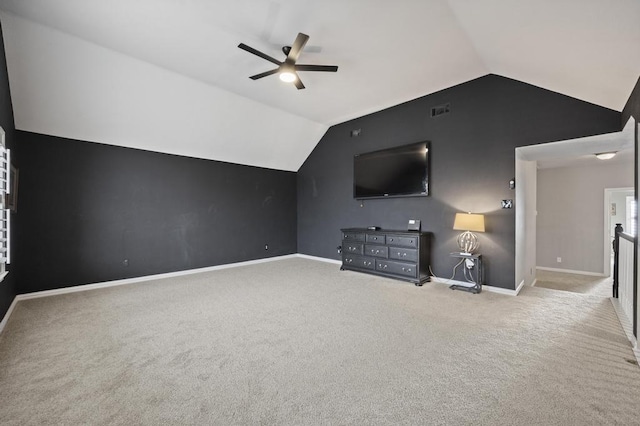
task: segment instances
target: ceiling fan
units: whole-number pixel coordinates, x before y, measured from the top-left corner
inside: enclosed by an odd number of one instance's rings
[[[333,72],[337,72],[339,66],[321,65],[295,64],[301,52],[308,40],[309,36],[299,32],[292,46],[285,46],[281,49],[286,56],[284,63],[243,43],[239,43],[238,47],[244,50],[278,65],[278,68],[248,77],[255,80],[274,74],[278,73],[281,80],[287,82],[293,82],[296,87],[300,90],[305,88],[296,71],[310,71]]]

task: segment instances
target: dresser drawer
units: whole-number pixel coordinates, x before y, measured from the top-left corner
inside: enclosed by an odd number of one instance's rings
[[[386,242],[390,245],[399,246],[414,247],[418,247],[418,236],[412,237],[414,236],[391,235],[387,235]]]
[[[343,244],[343,251],[347,254],[353,254],[362,255],[363,253],[364,247],[363,243],[350,242],[346,241]]]
[[[389,259],[395,259],[414,262],[418,261],[418,249],[413,249],[398,247],[389,247]]]
[[[347,254],[343,254],[343,264],[349,267],[366,269],[375,270],[375,260],[370,258]]]
[[[389,248],[385,246],[377,245],[371,245],[367,244],[366,246],[365,244],[365,255],[373,256],[378,257],[388,258],[388,252]]]
[[[385,235],[375,234],[366,234],[366,242],[370,243],[374,243],[385,244]]]
[[[357,241],[364,242],[365,240],[365,234],[363,233],[348,232],[344,232],[343,235],[343,240],[346,241]]]
[[[415,264],[400,262],[384,260],[376,260],[376,270],[382,272],[399,275],[414,278],[418,277],[416,272],[417,268]]]

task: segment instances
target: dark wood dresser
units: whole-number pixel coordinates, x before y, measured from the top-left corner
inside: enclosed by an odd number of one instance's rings
[[[429,270],[430,248],[429,241],[429,234],[417,231],[371,230],[364,228],[347,228],[342,230],[342,270],[350,270],[378,275],[411,282],[418,286],[430,280]]]

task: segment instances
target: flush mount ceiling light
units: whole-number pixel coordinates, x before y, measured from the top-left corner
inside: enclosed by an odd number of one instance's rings
[[[606,152],[602,153],[597,153],[595,154],[596,158],[600,159],[601,160],[607,160],[612,158],[618,153],[616,152]]]

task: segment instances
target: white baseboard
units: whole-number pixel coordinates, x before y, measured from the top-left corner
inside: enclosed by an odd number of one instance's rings
[[[9,319],[9,318],[13,311],[18,301],[17,297],[15,297],[4,316],[1,322],[0,323],[0,334],[3,331]]]
[[[318,261],[334,264],[339,265],[343,263],[339,260],[332,259],[302,254],[299,253],[294,256],[301,258]]]
[[[516,296],[520,290],[521,286],[516,290],[512,290],[488,285],[483,285],[481,290],[485,291],[512,296]],[[459,285],[467,287],[471,287],[472,283],[455,280],[437,277],[431,277],[431,282],[448,285],[453,285],[451,284]]]
[[[42,291],[16,295],[12,303],[0,323],[0,333],[2,332],[14,308],[19,301],[52,296],[92,290],[125,285],[148,281],[175,277],[199,273],[251,265],[293,258],[300,257],[302,255],[294,254],[286,255],[247,261],[200,268],[146,276],[103,282]]]
[[[515,291],[516,295],[518,295],[521,290],[524,286],[525,285],[525,281],[523,279],[517,287]],[[535,279],[534,282],[532,285],[535,285]]]
[[[208,272],[225,269],[251,265],[298,257],[296,254],[287,255],[221,265],[173,272],[111,281],[81,285],[71,287],[49,290],[16,295],[16,300],[27,300],[37,298],[91,290],[131,284],[153,280],[169,278],[199,273]]]
[[[537,270],[549,271],[556,272],[573,274],[582,275],[602,277],[606,277],[605,273],[600,273],[584,271],[555,268],[553,268],[536,266]]]
[[[0,325],[0,333],[3,330],[14,308],[19,301],[65,294],[119,286],[160,279],[163,279],[199,273],[208,272],[225,269],[245,266],[293,258],[300,258],[329,263],[337,265],[341,265],[341,261],[337,260],[297,253],[293,254],[254,260],[207,267],[139,277],[95,283],[29,293],[17,295],[7,311]],[[514,296],[518,294],[522,286],[521,284],[517,290],[511,290],[485,285],[483,285],[483,289],[487,291]],[[469,285],[469,283],[432,277],[432,282],[447,284]]]
[[[537,282],[537,278],[535,279],[534,280],[531,285],[532,287],[536,287],[535,286]]]
[[[511,290],[488,285],[482,285],[483,290],[496,293],[515,296],[518,294],[524,283],[524,280],[516,290]],[[468,287],[472,286],[470,283],[451,279],[440,278],[431,276],[431,282],[442,284],[453,284],[460,285]],[[343,263],[338,260],[319,257],[306,255],[302,254],[298,254],[295,256],[302,258],[319,261],[340,265]]]

